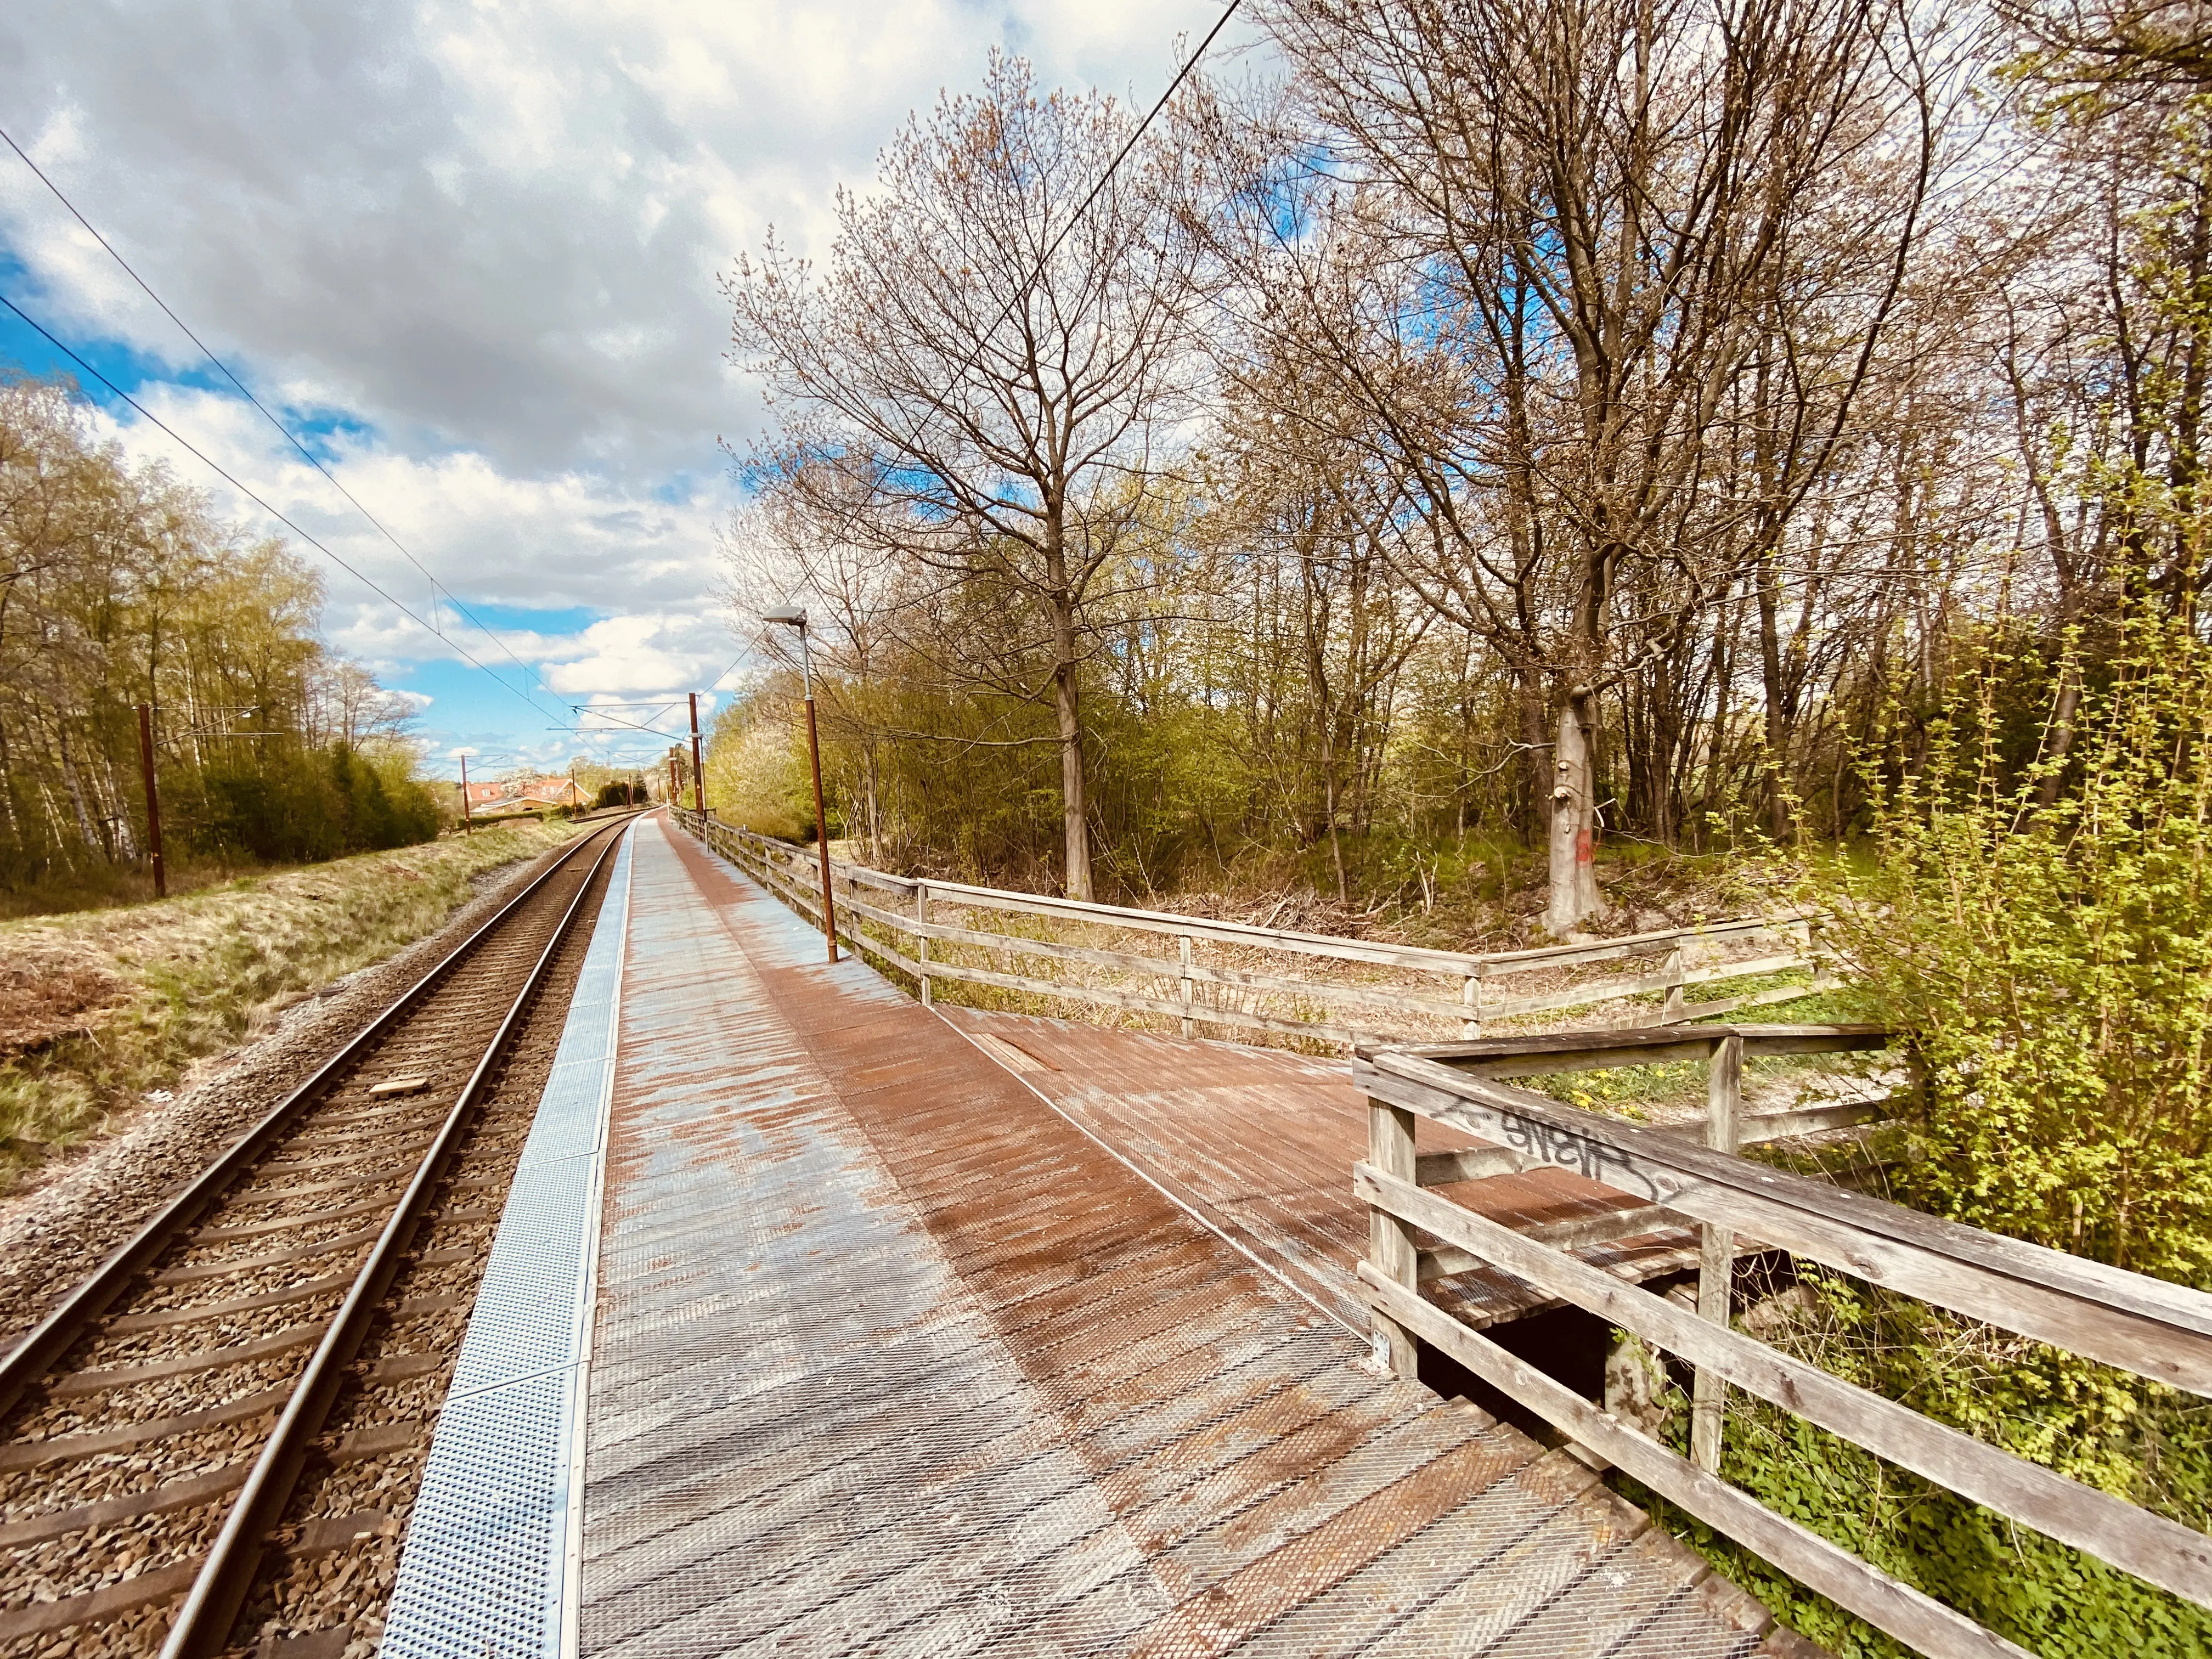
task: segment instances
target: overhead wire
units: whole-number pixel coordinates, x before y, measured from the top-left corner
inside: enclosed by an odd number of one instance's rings
[[[544,682],[503,641],[462,604],[411,551],[332,474],[322,461],[248,388],[157,293],[3,128],[0,137],[118,265],[239,392],[430,583],[434,606],[442,587],[452,606],[501,649],[526,676]],[[471,653],[296,524],[131,396],[2,293],[0,302],[87,374],[317,551],[541,714],[548,712],[522,687],[511,686]],[[1237,10],[1242,0],[1231,1],[1040,255],[1035,266],[977,338],[975,348],[951,378],[953,386],[980,360],[990,337],[1031,293],[1048,265]],[[713,691],[745,658],[743,650],[705,689]]]
[[[32,317],[5,293],[0,293],[0,303],[85,373],[272,518],[339,568],[382,599],[540,714],[550,713],[522,688],[511,684],[468,650],[438,630],[405,603],[332,550],[178,432]]]
[[[253,408],[290,443],[315,470],[430,583],[434,611],[441,589],[447,603],[492,641],[522,671],[550,692],[542,678],[496,634],[463,604],[445,584],[336,477],[319,458],[278,418],[153,289],[54,181],[2,127],[0,137],[100,246]],[[434,621],[431,630],[444,637]]]
[[[1238,9],[1242,0],[1231,0],[1192,53],[1179,65],[1169,83],[1115,154],[1111,161],[1039,256],[1032,270],[1006,300],[988,326],[978,331],[973,349],[949,378],[945,394],[948,397],[981,359],[991,337],[1029,296],[1066,240],[1080,223],[1119,169]],[[707,689],[711,690],[745,659],[743,650]],[[915,423],[906,434],[909,445],[920,447],[921,423]]]
[[[1239,8],[1242,0],[1231,0],[1190,57],[1180,65],[1166,88],[1038,258],[1030,274],[1010,296],[990,325],[978,333],[975,348],[952,375],[947,394],[980,360],[990,337],[1029,295],[1066,240],[1085,216],[1157,118]],[[918,441],[919,432],[909,434]]]

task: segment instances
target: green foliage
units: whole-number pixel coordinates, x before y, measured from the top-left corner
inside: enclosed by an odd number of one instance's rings
[[[774,718],[759,696],[735,701],[715,715],[704,757],[706,803],[724,821],[760,834],[787,841],[811,840],[813,830],[811,786],[802,729]]]
[[[1723,1477],[1766,1505],[2049,1659],[2095,1659],[2117,1651],[2212,1655],[2212,1614],[1897,1468],[1774,1406],[1733,1394],[1724,1446]],[[2063,1355],[1829,1274],[1805,1279],[1798,1316],[1768,1338],[1838,1376],[2032,1460],[2127,1497],[2201,1530],[2212,1522],[2212,1406],[2150,1384],[2118,1384]],[[1789,1624],[1844,1659],[1898,1659],[1907,1650],[1688,1516],[1640,1491],[1636,1496]],[[1689,1412],[1678,1391],[1668,1431],[1683,1450]]]
[[[267,862],[308,862],[419,843],[437,836],[440,818],[434,797],[410,772],[404,758],[372,759],[341,742],[323,749],[281,752],[256,763],[218,762],[185,777],[181,805],[187,843],[204,854],[228,858],[252,857]]]
[[[610,780],[599,787],[593,799],[592,807],[594,811],[623,807],[643,801],[646,796],[642,787],[621,780]]]
[[[1916,1079],[1887,1176],[1893,1197],[1961,1222],[2204,1288],[2212,1272],[2212,1109],[2204,1075],[2212,989],[2212,656],[2186,625],[2143,606],[2113,626],[2095,663],[2084,664],[2079,635],[2053,651],[2000,627],[1966,647],[1937,714],[1905,738],[1908,713],[1894,707],[1883,775],[1869,776],[1873,857],[1838,861],[1814,887],[1834,916],[1829,936],[1850,961],[1863,1012],[1900,1034]],[[2199,1528],[2212,1525],[2212,1428],[2202,1401],[1863,1285],[1816,1276],[1812,1311],[1773,1339],[1851,1381],[2020,1455]],[[1752,1402],[1732,1413],[1727,1474],[1754,1496],[2040,1654],[2212,1653],[2212,1616],[1880,1462],[1776,1410]],[[1888,1656],[1895,1647],[1725,1544],[1701,1543],[1788,1620],[1841,1655]]]
[[[1971,737],[1953,722],[1935,726],[1926,767],[1875,795],[1876,861],[1832,893],[1836,929],[1881,1018],[1905,1036],[1921,1079],[1912,1114],[1913,1158],[1899,1178],[1909,1200],[1953,1218],[2200,1287],[2212,1285],[2212,1110],[2206,1067],[2212,1002],[2212,656],[2188,629],[2144,612],[2130,619],[2106,686],[2084,693],[2071,756],[2045,753],[2008,781],[2000,763],[2014,724],[1996,706],[2009,659],[1986,650],[1968,672],[1959,702],[1972,712]]]

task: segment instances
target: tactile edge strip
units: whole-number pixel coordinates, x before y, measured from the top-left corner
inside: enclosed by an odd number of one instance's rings
[[[583,1437],[608,1118],[613,1083],[630,890],[631,837],[626,831],[564,1024],[562,1040],[497,1230],[411,1516],[385,1626],[380,1652],[395,1659],[481,1659],[488,1653],[572,1659],[577,1654]]]

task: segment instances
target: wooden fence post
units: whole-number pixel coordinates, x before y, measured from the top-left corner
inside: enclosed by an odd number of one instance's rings
[[[1179,959],[1179,997],[1182,1012],[1180,1024],[1180,1035],[1187,1040],[1194,1036],[1192,1010],[1194,997],[1194,982],[1191,975],[1193,942],[1189,934],[1178,935]]]
[[[917,933],[916,959],[920,970],[920,1001],[925,1009],[933,1006],[929,950],[931,940],[925,935]],[[915,892],[915,916],[918,923],[927,923],[928,920],[927,884],[917,882]]]
[[[1740,1131],[1741,1079],[1743,1047],[1741,1036],[1732,1032],[1712,1042],[1709,1063],[1706,1143],[1710,1148],[1731,1155],[1737,1153]],[[1726,1327],[1730,1322],[1735,1239],[1731,1230],[1704,1223],[1700,1228],[1698,1310],[1703,1318]],[[1701,1367],[1694,1374],[1691,1434],[1691,1459],[1700,1468],[1715,1474],[1720,1468],[1727,1385],[1718,1375]]]
[[[1680,1021],[1684,1016],[1684,992],[1683,977],[1685,957],[1683,947],[1678,943],[1668,957],[1662,970],[1668,981],[1662,1018],[1664,1024]]]
[[[1369,1163],[1378,1170],[1409,1182],[1416,1181],[1414,1116],[1410,1110],[1369,1099],[1370,1139]],[[1410,1227],[1382,1208],[1370,1206],[1369,1261],[1382,1275],[1413,1292],[1418,1286],[1418,1251]],[[1392,1373],[1412,1380],[1418,1376],[1418,1356],[1414,1339],[1404,1326],[1378,1310],[1371,1314],[1380,1358],[1386,1352]]]
[[[1472,1040],[1481,1036],[1480,1016],[1481,979],[1479,974],[1466,977],[1461,1000],[1469,1012],[1462,1022],[1462,1039]]]

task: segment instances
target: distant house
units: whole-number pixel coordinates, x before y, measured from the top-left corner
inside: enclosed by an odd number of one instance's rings
[[[489,817],[523,813],[539,813],[564,807],[580,808],[587,804],[584,793],[573,780],[564,776],[544,777],[471,781],[467,787],[468,805],[472,817]]]

